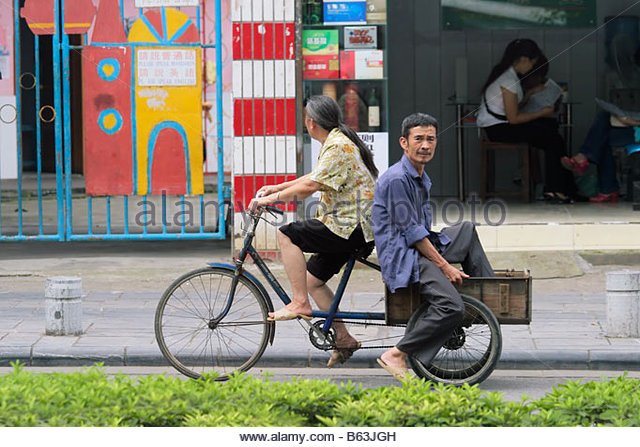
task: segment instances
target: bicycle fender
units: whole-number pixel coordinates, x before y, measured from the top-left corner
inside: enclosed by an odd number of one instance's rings
[[[243,271],[242,275],[246,277],[259,291],[263,296],[267,304],[269,312],[274,312],[274,308],[270,296],[260,281],[254,275],[247,271]],[[231,264],[223,263],[217,263],[213,262],[211,263],[207,263],[207,265],[214,268],[218,268],[228,270],[234,272],[235,270],[235,266]],[[275,323],[271,332],[270,343],[272,345],[275,335]]]

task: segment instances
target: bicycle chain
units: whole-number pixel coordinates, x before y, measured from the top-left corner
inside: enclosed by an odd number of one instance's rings
[[[373,323],[368,323],[352,321],[343,321],[343,324],[353,326],[371,326],[394,327],[398,327],[405,328],[407,325],[395,324]],[[330,345],[325,348],[323,348],[313,343],[314,329],[310,327],[309,332],[309,336],[311,341],[316,348],[326,351],[336,349],[335,341],[330,339],[329,341]],[[370,349],[390,348],[396,345],[386,345],[364,346],[364,345],[359,348],[359,350]],[[319,320],[315,322],[314,321],[313,326],[320,328],[324,324],[325,320]]]

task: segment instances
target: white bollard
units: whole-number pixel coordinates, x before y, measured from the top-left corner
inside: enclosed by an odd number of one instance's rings
[[[613,337],[640,337],[640,271],[622,270],[624,271],[608,272],[606,280],[607,296],[607,335]]]
[[[46,335],[78,335],[82,334],[82,312],[81,303],[82,289],[81,278],[75,277],[53,277],[46,279],[45,288],[45,303]]]

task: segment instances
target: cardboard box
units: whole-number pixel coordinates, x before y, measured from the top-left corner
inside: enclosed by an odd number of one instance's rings
[[[382,79],[384,76],[384,54],[383,50],[345,50],[340,52],[340,79]]]
[[[303,75],[303,79],[335,79],[339,77],[339,32],[335,29],[327,30],[303,30],[302,37]]]
[[[344,29],[344,49],[377,49],[377,26],[346,26]]]
[[[323,5],[323,20],[325,25],[350,25],[367,24],[366,13],[367,4],[366,0],[324,0]]]

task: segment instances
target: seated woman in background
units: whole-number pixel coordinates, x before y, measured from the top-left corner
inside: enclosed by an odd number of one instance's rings
[[[635,143],[635,130],[633,126],[640,126],[640,121],[625,117],[615,117],[604,111],[599,111],[596,116],[589,130],[584,142],[579,149],[579,153],[572,157],[563,157],[561,161],[563,166],[577,175],[584,175],[591,161],[597,165],[598,177],[598,187],[599,193],[588,200],[593,203],[617,202],[619,198],[619,186],[616,174],[615,162],[611,147],[622,147]]]
[[[490,141],[512,143],[525,142],[545,151],[545,184],[544,193],[545,199],[555,203],[571,203],[575,188],[572,175],[561,167],[560,159],[567,154],[565,141],[558,131],[558,122],[551,118],[555,110],[551,105],[534,112],[524,112],[519,110],[519,106],[524,97],[520,79],[532,70],[539,58],[543,57],[542,52],[534,41],[527,39],[517,39],[508,44],[500,62],[494,66],[482,90],[482,99],[476,124],[483,129]]]

